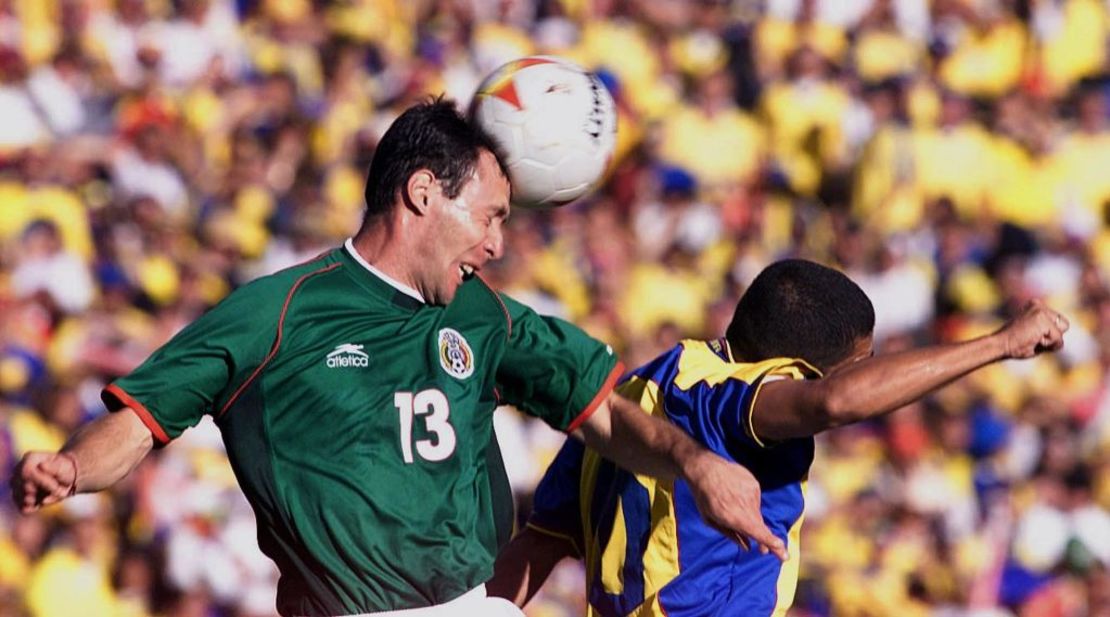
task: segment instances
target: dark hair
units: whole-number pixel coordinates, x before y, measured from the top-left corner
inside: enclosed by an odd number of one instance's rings
[[[477,124],[466,119],[458,111],[453,101],[439,97],[410,107],[395,120],[379,141],[369,167],[365,192],[367,219],[390,210],[399,191],[403,190],[412,174],[422,168],[431,171],[442,184],[444,192],[448,198],[456,198],[473,173],[482,150],[487,150],[496,156],[502,174],[508,175],[494,139]]]
[[[848,357],[859,340],[872,334],[875,320],[874,310],[871,302],[858,285],[839,271],[806,260],[788,259],[771,264],[756,277],[741,298],[727,332],[727,339],[735,354],[747,362],[779,357],[802,358],[823,371]]]

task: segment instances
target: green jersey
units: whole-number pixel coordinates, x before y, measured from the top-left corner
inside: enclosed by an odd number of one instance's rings
[[[131,374],[107,386],[103,396],[110,409],[133,408],[163,446],[209,413],[219,426],[237,479],[256,513],[260,547],[281,569],[277,609],[284,615],[338,615],[429,606],[451,600],[490,578],[510,494],[492,434],[492,413],[498,404],[512,404],[561,430],[571,430],[594,410],[622,370],[610,348],[563,321],[541,316],[473,278],[463,283],[449,306],[429,306],[400,291],[371,271],[349,243],[313,261],[260,279],[241,288],[173,338]]]

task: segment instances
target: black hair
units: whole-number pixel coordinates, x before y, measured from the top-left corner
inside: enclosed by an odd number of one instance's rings
[[[745,361],[759,361],[778,357],[801,358],[823,371],[848,358],[858,341],[872,334],[876,317],[872,304],[860,287],[840,271],[801,259],[788,259],[771,264],[756,277],[740,299],[726,335],[734,354]]]
[[[423,169],[430,170],[442,184],[443,191],[448,198],[456,198],[473,174],[482,150],[487,150],[496,156],[502,174],[509,177],[494,139],[477,124],[466,119],[459,113],[453,101],[438,97],[410,107],[397,118],[381,138],[375,150],[369,167],[365,192],[367,219],[388,212],[414,172]]]

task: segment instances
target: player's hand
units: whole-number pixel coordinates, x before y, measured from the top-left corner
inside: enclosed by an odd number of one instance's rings
[[[700,512],[708,524],[747,549],[751,548],[749,541],[754,541],[763,554],[771,552],[784,562],[788,557],[788,551],[784,541],[774,535],[764,522],[761,509],[761,490],[758,480],[743,466],[730,462],[705,450],[683,475],[690,487]]]
[[[73,494],[76,484],[77,465],[72,453],[34,452],[26,453],[14,470],[10,483],[13,501],[23,514],[32,513],[44,506],[57,503]]]
[[[1021,314],[1001,328],[997,333],[1004,341],[1007,358],[1029,358],[1043,352],[1059,350],[1063,345],[1063,335],[1071,325],[1064,316],[1036,299],[1025,306]]]

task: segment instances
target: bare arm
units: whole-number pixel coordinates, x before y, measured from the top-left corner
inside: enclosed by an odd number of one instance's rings
[[[1010,358],[1029,358],[1043,351],[1054,351],[1062,347],[1062,336],[1069,326],[1066,318],[1038,302],[1034,302],[1018,317],[995,333],[965,342],[927,347],[863,360],[833,372],[826,378],[811,382],[784,380],[766,383],[756,398],[752,412],[752,424],[758,436],[776,440],[808,436],[841,425],[857,422],[893,411],[951,382],[991,363]]]
[[[559,562],[564,558],[576,556],[575,551],[568,540],[542,533],[530,527],[526,527],[501,551],[495,563],[493,578],[485,584],[489,595],[505,598],[522,607],[533,598]]]
[[[152,435],[136,414],[128,408],[104,415],[78,430],[59,452],[27,452],[15,469],[11,481],[12,499],[24,514],[31,513],[46,505],[56,503],[77,492],[95,492],[113,485],[130,473],[149,452],[153,445]]]
[[[686,481],[706,522],[728,536],[747,546],[747,538],[754,540],[764,552],[770,551],[785,561],[787,554],[785,544],[768,529],[762,518],[759,482],[746,468],[724,459],[704,448],[675,425],[646,413],[635,403],[613,393],[580,427],[571,434],[604,456],[632,472],[667,480],[681,478]]]
[[[632,472],[670,481],[683,476],[683,468],[699,455],[706,451],[690,437],[672,424],[646,414],[636,403],[612,392],[604,403],[578,428],[570,434],[606,457]]]

